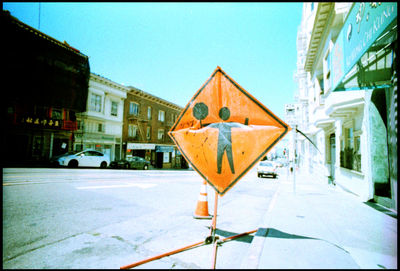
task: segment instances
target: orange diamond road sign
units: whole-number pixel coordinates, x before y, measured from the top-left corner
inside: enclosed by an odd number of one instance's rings
[[[264,157],[273,146],[289,132],[291,128],[263,105],[224,72],[221,68],[217,67],[211,76],[197,92],[184,109],[171,129],[168,133],[175,143],[184,157],[203,178],[222,196],[231,188],[260,160]]]

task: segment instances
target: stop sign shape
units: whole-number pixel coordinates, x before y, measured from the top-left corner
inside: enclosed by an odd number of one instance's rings
[[[211,76],[195,94],[186,106],[168,133],[182,154],[197,172],[222,196],[230,189],[292,129],[225,73],[221,68],[217,67]]]

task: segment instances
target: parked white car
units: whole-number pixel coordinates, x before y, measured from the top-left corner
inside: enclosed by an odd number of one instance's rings
[[[54,157],[50,160],[51,164],[57,166],[80,167],[94,167],[107,168],[110,164],[110,157],[107,155],[95,150],[87,149],[87,150],[76,152],[71,152],[58,156]]]

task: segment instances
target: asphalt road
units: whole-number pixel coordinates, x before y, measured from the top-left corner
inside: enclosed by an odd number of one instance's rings
[[[193,218],[202,182],[201,178],[195,171],[185,170],[134,170],[43,168],[4,168],[3,173],[3,268],[62,268],[67,269],[102,268],[116,268],[189,245],[203,240],[208,236],[211,220],[199,220]],[[266,178],[258,178],[254,168],[218,201],[217,232],[222,238],[257,229],[277,188],[280,178],[286,178],[284,169],[278,179]],[[189,269],[212,268],[212,245],[206,245],[141,265],[137,268],[185,268]],[[223,244],[218,250],[217,268],[239,268],[253,237],[246,236]],[[215,191],[207,185],[209,213],[213,214]]]

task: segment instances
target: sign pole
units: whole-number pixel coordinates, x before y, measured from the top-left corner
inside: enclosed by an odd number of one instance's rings
[[[215,236],[216,228],[217,213],[218,197],[218,193],[219,192],[215,191],[214,210],[214,216],[213,216],[211,232],[212,240],[214,242],[213,259],[212,269],[215,269],[216,265],[217,251],[218,246],[217,239]]]
[[[296,193],[296,140],[297,132],[296,134],[297,126],[298,125],[295,125],[295,129],[293,129],[293,189],[295,195]]]

